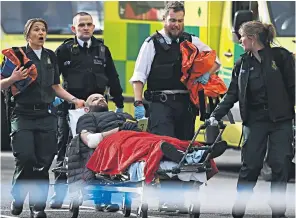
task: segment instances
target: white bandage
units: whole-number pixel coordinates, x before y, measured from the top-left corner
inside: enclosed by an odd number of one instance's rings
[[[92,148],[96,148],[98,145],[103,139],[102,133],[97,133],[93,134],[89,134],[87,135],[87,139],[88,147]]]

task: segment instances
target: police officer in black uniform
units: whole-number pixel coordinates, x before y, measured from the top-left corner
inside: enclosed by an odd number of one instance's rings
[[[188,33],[184,32],[184,18],[185,12],[184,5],[180,2],[169,1],[165,8],[165,14],[163,18],[164,28],[155,34],[146,39],[142,46],[137,59],[133,76],[129,81],[133,84],[135,99],[134,105],[135,107],[135,118],[138,119],[144,117],[145,111],[143,104],[143,87],[147,80],[147,90],[144,95],[147,100],[152,102],[150,105],[150,112],[148,128],[151,133],[175,137],[182,140],[189,140],[193,137],[195,120],[196,115],[195,107],[190,101],[189,93],[186,87],[180,80],[182,76],[181,66],[182,60],[181,61],[180,43],[184,40],[189,40],[197,47],[199,51],[208,51],[212,49],[203,43],[199,38]],[[208,74],[216,72],[219,67],[219,60],[216,58],[216,62]]]
[[[49,186],[49,169],[52,163],[54,157],[57,152],[56,132],[57,128],[57,122],[56,118],[49,110],[50,105],[56,96],[75,104],[76,108],[84,106],[84,100],[80,100],[67,92],[60,86],[57,62],[54,52],[43,47],[48,29],[47,24],[43,19],[37,18],[32,18],[26,23],[24,32],[28,45],[22,48],[27,56],[32,62],[36,66],[38,75],[35,81],[31,84],[19,94],[14,94],[14,100],[15,106],[12,113],[11,126],[12,133],[11,144],[16,163],[12,184],[12,194],[13,200],[11,206],[11,214],[18,215],[22,212],[23,204],[27,194],[29,193],[29,202],[31,213],[31,217],[46,218],[45,210]],[[16,67],[13,71],[10,77],[6,78],[1,77],[1,89],[9,89],[15,82],[23,80],[29,77],[29,72],[23,67]],[[18,55],[22,54],[19,60],[23,60],[23,55],[19,49],[16,51]],[[4,66],[1,71],[4,72]]]
[[[74,15],[72,30],[76,35],[74,38],[68,39],[56,50],[59,68],[64,80],[64,88],[72,94],[82,99],[86,100],[88,96],[94,93],[99,93],[104,95],[106,88],[110,86],[110,93],[117,108],[115,111],[122,112],[124,107],[123,102],[122,90],[119,79],[110,51],[107,46],[104,45],[102,40],[93,37],[94,27],[95,29],[91,15],[85,12],[81,12]],[[63,165],[66,147],[69,139],[69,129],[66,117],[71,106],[66,101],[58,107],[58,146],[59,150],[57,160],[57,168]],[[55,173],[55,192],[50,203],[51,208],[61,208],[67,190],[66,179],[66,175],[63,173]]]
[[[294,117],[295,93],[295,61],[291,53],[284,49],[277,47],[271,48],[270,46],[275,36],[275,31],[272,24],[264,24],[259,21],[251,21],[243,24],[240,29],[241,41],[243,47],[246,52],[237,62],[233,70],[232,79],[227,93],[213,112],[210,118],[211,123],[215,123],[216,119],[219,120],[230,110],[235,102],[239,101],[241,115],[243,123],[243,128],[244,142],[242,148],[242,164],[237,185],[237,199],[232,212],[234,218],[241,218],[244,216],[246,205],[255,186],[262,167],[267,148],[268,150],[268,156],[267,161],[272,170],[271,193],[271,200],[269,203],[272,210],[272,218],[285,218],[286,205],[285,204],[285,196],[287,183],[289,175],[289,170],[293,156],[292,147],[293,134],[292,129],[292,120]]]
[[[143,102],[143,91],[144,85],[147,81],[147,89],[144,94],[145,99],[151,102],[149,109],[149,115],[148,128],[149,132],[159,135],[171,136],[183,140],[191,140],[194,134],[194,129],[197,110],[190,100],[189,92],[184,84],[180,80],[182,76],[181,66],[182,64],[180,48],[180,43],[185,40],[191,41],[197,47],[199,51],[209,51],[212,49],[203,43],[199,38],[188,33],[184,32],[184,18],[185,12],[184,5],[180,2],[169,1],[164,9],[165,13],[163,18],[164,28],[146,39],[142,46],[137,59],[133,76],[129,81],[133,84],[135,99],[134,105],[135,107],[135,118],[140,119],[144,117],[145,113]],[[167,202],[171,206],[176,203],[172,201],[176,198],[165,196],[171,199],[169,203],[164,199],[160,199],[160,206],[164,208]],[[217,71],[219,67],[219,60],[216,58],[216,62],[212,68],[207,74],[208,75]],[[179,210],[189,211],[182,206]],[[179,198],[177,203],[183,201]],[[197,82],[205,82],[201,80]],[[159,197],[164,197],[164,194]]]

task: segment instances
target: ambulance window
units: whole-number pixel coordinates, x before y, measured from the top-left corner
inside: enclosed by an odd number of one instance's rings
[[[268,7],[270,15],[270,18],[276,29],[277,36],[284,37],[295,37],[295,1],[268,1]]]
[[[71,28],[73,15],[79,11],[83,11],[87,12],[93,16],[94,21],[96,25],[96,30],[103,30],[103,9],[101,2],[86,2],[56,1],[1,1],[1,25],[4,32],[8,34],[22,34],[24,30],[24,26],[28,19],[35,18],[43,18],[47,22],[48,26],[48,34],[72,34]]]
[[[165,5],[165,1],[119,1],[119,15],[121,19],[145,20],[151,20],[155,21],[162,20]]]

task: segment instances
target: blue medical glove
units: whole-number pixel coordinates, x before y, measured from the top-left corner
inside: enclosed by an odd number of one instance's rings
[[[123,108],[116,108],[115,113],[123,113]]]
[[[55,99],[52,103],[53,106],[56,107],[63,103],[64,101],[64,100],[58,97],[55,97]]]
[[[145,116],[145,110],[144,105],[139,105],[135,107],[135,112],[134,110],[135,118],[138,119],[136,120],[141,119]]]
[[[196,79],[194,83],[197,83],[198,82],[204,85],[207,84],[208,81],[210,77],[210,73],[208,72],[204,74]]]

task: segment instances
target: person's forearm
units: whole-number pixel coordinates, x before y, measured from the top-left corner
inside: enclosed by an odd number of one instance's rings
[[[210,74],[216,73],[220,67],[220,65],[219,64],[215,62],[213,66],[209,71]]]
[[[142,95],[143,93],[143,88],[144,86],[142,82],[138,81],[134,82],[133,83],[134,95],[135,101],[142,101],[143,99]]]
[[[117,128],[104,132],[102,132],[102,134],[103,138],[104,138],[113,134],[117,133],[119,130],[118,126]]]
[[[52,86],[52,87],[54,90],[57,96],[58,97],[64,99],[64,100],[69,102],[71,103],[75,103],[73,102],[77,99],[76,97],[72,95],[68,92],[62,87],[60,86],[62,85],[57,84],[55,85]]]
[[[105,132],[99,133],[93,133],[85,132],[87,133],[82,133],[80,137],[84,144],[91,148],[96,148],[101,141],[102,140],[106,137],[116,133],[119,131],[119,128],[116,128]],[[88,136],[93,136],[97,134],[101,134],[102,137],[90,137]]]
[[[12,81],[10,77],[6,78],[1,79],[1,90],[5,90],[9,88],[14,82],[15,84],[15,81]]]

